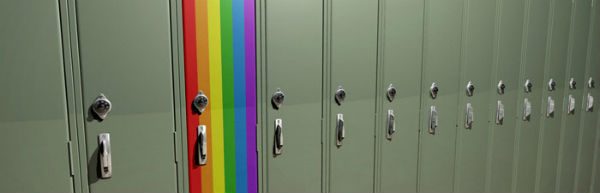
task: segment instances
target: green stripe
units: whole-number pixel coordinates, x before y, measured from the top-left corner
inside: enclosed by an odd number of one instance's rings
[[[234,106],[234,79],[233,81],[234,73],[233,49],[232,4],[232,0],[221,0],[221,7],[222,57],[223,101],[224,140],[225,178],[225,191],[228,193],[232,193],[236,192],[236,186],[235,143],[235,120],[234,113],[235,115]]]

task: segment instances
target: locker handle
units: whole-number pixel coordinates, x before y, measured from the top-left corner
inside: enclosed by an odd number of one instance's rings
[[[498,100],[497,102],[496,117],[496,123],[497,125],[501,125],[503,124],[504,116],[505,116],[504,111],[504,106],[502,102],[503,101]]]
[[[524,101],[523,117],[522,117],[524,121],[530,121],[531,118],[532,108],[531,102],[527,99],[529,98],[525,98]]]
[[[396,130],[395,125],[395,118],[394,111],[390,109],[389,111],[388,109],[388,117],[387,122],[388,120],[387,127],[387,138],[391,140],[392,139],[392,135],[394,134]]]
[[[465,118],[466,116],[465,124],[465,128],[468,129],[472,129],[472,127],[474,120],[473,110],[472,105],[471,103],[467,103],[466,108],[466,113]]]
[[[588,92],[587,98],[587,102],[586,111],[589,112],[593,112],[594,104],[594,97],[589,93]]]
[[[198,138],[197,143],[197,147],[198,153],[197,151],[198,158],[197,156],[198,165],[206,165],[207,161],[207,133],[206,129],[207,130],[205,125],[199,125],[197,128],[197,132]]]
[[[436,107],[437,106],[431,106],[430,108],[429,121],[429,125],[428,132],[433,135],[434,135],[438,126],[438,121],[439,123],[438,117],[438,113]]]
[[[276,119],[275,122],[275,131],[274,133],[275,137],[274,141],[275,141],[274,147],[274,151],[275,155],[279,155],[282,154],[282,149],[284,144],[283,141],[283,134],[282,127],[283,127],[282,123],[282,119]]]
[[[343,114],[339,114],[337,115],[336,128],[336,143],[339,148],[342,144],[343,139],[344,141],[345,135],[345,128]]]
[[[547,108],[546,117],[551,118],[553,118],[555,110],[555,102],[550,95],[547,100],[548,104],[547,103]]]
[[[107,179],[112,177],[112,164],[111,153],[110,138],[110,134],[108,133],[103,133],[99,135],[99,149],[100,171],[100,177],[103,179]]]

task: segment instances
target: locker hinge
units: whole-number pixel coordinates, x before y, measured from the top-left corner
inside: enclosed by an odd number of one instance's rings
[[[69,162],[70,176],[73,177],[74,177],[74,167],[73,163],[74,165],[73,154],[73,150],[71,141],[68,141],[67,143]]]

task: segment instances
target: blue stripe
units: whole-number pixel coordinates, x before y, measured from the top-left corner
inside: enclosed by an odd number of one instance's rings
[[[234,83],[235,123],[236,169],[236,192],[241,193],[248,192],[247,168],[246,135],[246,99],[245,76],[245,41],[244,37],[245,33],[244,26],[244,0],[232,0],[233,26],[234,73]]]

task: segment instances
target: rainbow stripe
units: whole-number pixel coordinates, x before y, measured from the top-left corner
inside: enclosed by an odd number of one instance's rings
[[[191,193],[232,192],[257,192],[257,157],[255,149],[256,145],[256,87],[254,5],[254,0],[183,0],[184,57],[186,82],[186,101],[189,108],[194,98],[199,91],[204,92],[209,98],[210,102],[206,111],[200,116],[192,112],[191,108],[187,109],[188,153],[190,188]],[[206,125],[208,129],[208,163],[204,166],[196,165],[195,146],[197,139],[196,127],[199,125]]]

